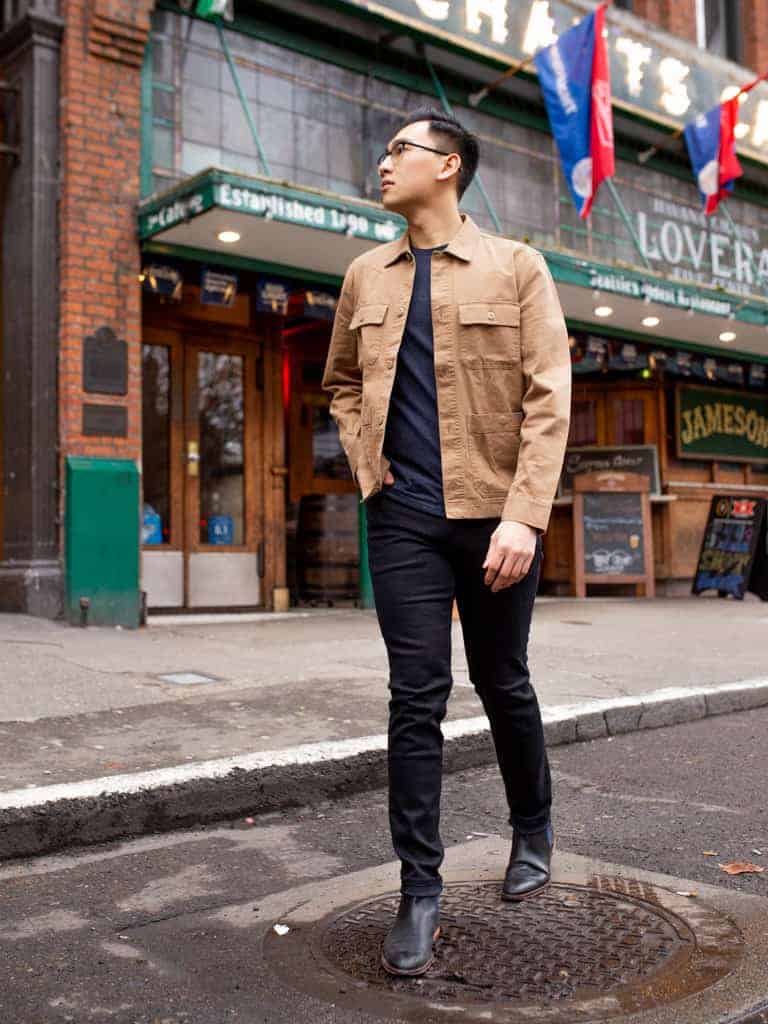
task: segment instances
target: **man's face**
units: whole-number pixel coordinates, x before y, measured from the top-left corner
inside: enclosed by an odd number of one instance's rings
[[[381,187],[381,201],[385,208],[398,212],[404,212],[415,206],[422,205],[429,200],[444,183],[444,179],[437,176],[449,168],[448,157],[449,147],[430,133],[429,120],[414,123],[398,131],[389,141],[387,148],[389,155],[379,163],[378,170]],[[455,173],[451,179],[455,188]],[[419,145],[400,145],[409,142]],[[454,156],[453,161],[458,162],[460,158]],[[438,154],[435,149],[443,151]]]

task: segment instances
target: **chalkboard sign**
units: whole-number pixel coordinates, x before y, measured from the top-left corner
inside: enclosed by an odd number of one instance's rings
[[[583,527],[584,561],[587,572],[607,576],[626,575],[641,575],[644,570],[643,519],[642,498],[641,492],[606,492],[585,493],[582,519]]]
[[[655,596],[652,541],[650,521],[650,482],[647,476],[637,473],[608,472],[578,473],[574,478],[574,561],[574,589],[576,596],[586,597],[586,585],[592,583],[642,584],[646,598]]]
[[[651,493],[659,494],[661,490],[657,445],[594,446],[569,447],[566,451],[558,489],[558,497],[573,491],[573,479],[576,475],[590,472],[611,471],[625,473],[630,472],[648,476]]]
[[[747,590],[755,592],[764,600],[768,600],[768,548],[765,499],[741,495],[719,495],[713,497],[699,555],[698,563],[692,586],[692,594],[711,589],[717,590],[720,596],[731,596],[742,601]]]

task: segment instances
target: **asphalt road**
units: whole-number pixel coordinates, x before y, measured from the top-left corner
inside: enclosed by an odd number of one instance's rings
[[[3,1024],[47,1024],[51,1022],[142,1024],[223,1024],[228,1021],[291,1024],[372,1020],[295,994],[271,976],[260,958],[257,932],[201,927],[200,911],[252,899],[254,908],[271,893],[392,860],[385,792],[379,791],[258,819],[104,845],[75,853],[0,865],[0,1019]],[[554,821],[559,849],[768,897],[768,873],[728,876],[718,862],[747,860],[768,866],[768,802],[765,798],[768,708],[688,724],[556,748],[551,751],[555,796]],[[502,784],[494,767],[444,777],[441,830],[445,844],[467,842],[472,833],[511,833],[505,822]]]

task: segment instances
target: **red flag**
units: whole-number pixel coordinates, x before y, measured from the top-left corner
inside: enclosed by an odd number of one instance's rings
[[[603,3],[596,8],[594,28],[595,35],[592,67],[590,145],[592,160],[592,191],[580,213],[581,218],[587,217],[601,181],[615,174],[614,149],[609,62],[606,41],[604,34],[605,12],[607,4]]]

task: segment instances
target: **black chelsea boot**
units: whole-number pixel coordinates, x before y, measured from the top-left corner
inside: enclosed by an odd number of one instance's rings
[[[390,973],[400,975],[418,975],[427,972],[434,959],[432,945],[439,937],[441,929],[439,923],[439,895],[418,897],[402,893],[395,923],[385,937],[381,958],[382,965]]]
[[[550,870],[551,854],[555,843],[551,823],[546,829],[527,835],[514,831],[512,848],[502,888],[502,899],[510,901],[518,901],[531,897],[546,887],[550,881]]]

